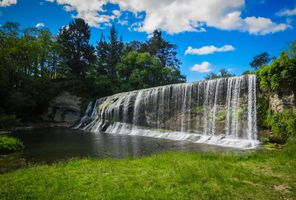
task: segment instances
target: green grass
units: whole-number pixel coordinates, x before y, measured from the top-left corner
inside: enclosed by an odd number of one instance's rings
[[[20,150],[24,148],[24,146],[23,144],[19,139],[12,137],[2,135],[1,137],[0,135],[0,154],[12,152]]]
[[[245,155],[234,155],[203,153],[165,153],[137,159],[111,160],[102,160],[84,159],[58,163],[51,165],[35,166],[0,175],[0,198],[5,199],[115,199],[229,199],[296,199],[296,141],[286,145],[285,149],[252,153]]]

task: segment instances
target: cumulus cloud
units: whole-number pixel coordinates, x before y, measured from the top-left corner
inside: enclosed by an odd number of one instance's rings
[[[212,66],[209,62],[205,61],[200,64],[196,64],[191,68],[191,72],[192,71],[203,73],[207,73],[211,71],[210,67]]]
[[[85,20],[90,26],[96,27],[100,27],[100,25],[106,25],[110,24],[110,21],[114,20],[117,16],[113,14],[109,15],[105,14],[106,10],[105,11],[103,6],[107,4],[109,0],[87,0],[83,1],[71,0],[45,0],[52,3],[55,2],[58,4],[63,5],[64,10],[68,12],[76,11],[78,13],[72,17],[76,18],[81,18]]]
[[[245,19],[246,27],[247,28],[249,33],[257,35],[266,35],[266,34],[278,32],[286,30],[288,28],[293,28],[289,25],[285,24],[276,24],[269,19],[261,17],[255,18],[257,17],[248,17]]]
[[[185,52],[185,55],[191,54],[194,55],[205,55],[212,54],[218,52],[222,52],[233,51],[236,49],[231,45],[225,45],[219,48],[215,46],[211,45],[212,46],[204,46],[200,48],[192,48],[190,45]]]
[[[37,23],[35,27],[38,28],[43,28],[45,26],[44,23]]]
[[[275,14],[278,16],[285,16],[289,17],[294,16],[296,15],[296,7],[293,9],[285,9],[280,11]]]
[[[6,7],[17,3],[17,0],[0,0],[0,7]]]
[[[64,6],[65,11],[75,11],[78,13],[73,17],[82,18],[91,26],[99,27],[119,17],[117,13],[106,14],[106,10],[103,7],[109,3],[118,5],[120,9],[120,12],[131,12],[136,16],[141,13],[145,13],[145,15],[141,22],[141,26],[135,30],[150,33],[151,33],[156,29],[161,29],[171,34],[192,31],[204,32],[208,26],[223,30],[235,30],[257,35],[263,35],[283,31],[290,26],[286,24],[278,24],[267,18],[251,16],[244,18],[240,15],[245,5],[245,0],[209,0],[205,1],[189,0],[140,0],[87,0],[83,1],[71,0],[46,0],[50,2],[55,2]]]

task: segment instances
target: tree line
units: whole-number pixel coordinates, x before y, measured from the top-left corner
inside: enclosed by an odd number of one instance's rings
[[[66,90],[83,97],[86,99],[97,98],[119,92],[127,91],[169,84],[186,82],[186,77],[182,75],[179,69],[181,63],[177,56],[176,46],[163,38],[161,31],[154,31],[152,37],[145,42],[133,41],[128,43],[124,43],[121,36],[119,37],[114,25],[111,27],[109,35],[106,39],[103,33],[94,47],[90,42],[91,32],[87,23],[82,19],[74,19],[69,25],[62,27],[57,35],[52,34],[47,28],[28,28],[20,29],[19,23],[8,22],[0,27],[0,115],[13,114],[26,121],[34,119],[47,108],[48,102],[62,90]]]

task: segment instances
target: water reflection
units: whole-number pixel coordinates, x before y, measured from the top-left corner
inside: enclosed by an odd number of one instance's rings
[[[28,131],[15,132],[13,135],[19,138],[24,142],[26,149],[21,152],[21,156],[28,161],[36,162],[49,163],[59,160],[81,157],[110,158],[118,159],[128,157],[138,157],[166,151],[178,151],[199,152],[203,151],[214,152],[242,152],[237,149],[214,146],[203,144],[198,144],[181,141],[176,141],[146,137],[110,134],[103,133],[97,134],[76,130],[56,128],[47,129]]]

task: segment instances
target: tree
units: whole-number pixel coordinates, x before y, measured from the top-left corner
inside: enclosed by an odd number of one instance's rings
[[[20,29],[19,28],[20,24],[15,22],[7,22],[2,26],[0,27],[1,33],[1,34],[11,37],[16,37],[14,38],[18,37]]]
[[[273,60],[273,62],[269,65],[263,66],[261,69],[256,72],[259,82],[260,88],[264,91],[274,92],[278,92],[293,91],[294,95],[296,92],[296,87],[295,89],[296,81],[296,57],[290,58],[287,53],[288,52],[282,52],[279,58]]]
[[[169,84],[185,82],[186,81],[185,77],[180,74],[179,71],[173,69],[169,67],[163,67],[159,58],[156,56],[151,55],[147,52],[142,53],[140,52],[132,51],[122,56],[121,61],[117,66],[117,71],[120,83],[121,89],[122,91],[139,89]]]
[[[179,59],[176,58],[177,53],[176,49],[176,45],[172,44],[164,39],[162,36],[162,32],[157,30],[156,29],[153,33],[152,37],[147,41],[146,45],[143,46],[142,51],[146,51],[150,53],[150,54],[158,57],[161,61],[162,66],[164,67],[166,66],[178,70],[181,63]]]
[[[107,75],[111,80],[115,82],[117,81],[116,66],[120,59],[124,46],[124,45],[121,37],[119,41],[117,37],[117,32],[115,28],[114,24],[113,24],[110,30],[109,43],[106,42],[104,37],[102,34],[100,40],[97,44],[96,49],[97,49],[98,63],[98,71],[102,73]]]
[[[289,45],[289,47],[287,51],[287,52],[290,58],[295,58],[296,56],[296,40],[292,41]]]
[[[124,49],[123,52],[125,53],[133,51],[142,52],[143,44],[142,42],[138,41],[132,41],[124,45]]]
[[[264,65],[268,64],[272,59],[268,53],[266,52],[264,52],[260,54],[256,56],[255,56],[250,64],[250,66],[256,69],[258,69],[262,67]]]
[[[71,70],[72,73],[77,76],[82,75],[89,66],[94,63],[96,58],[95,53],[94,47],[89,43],[90,37],[90,32],[88,24],[82,19],[76,19],[67,26],[62,28],[58,36],[58,41],[60,44],[62,49],[62,53],[65,65],[66,68]]]
[[[109,50],[108,61],[109,67],[111,80],[115,80],[116,78],[116,65],[118,62],[120,58],[122,49],[121,44],[123,42],[119,41],[118,42],[117,33],[117,32],[115,28],[114,24],[113,24],[110,30],[110,35],[109,39],[110,41],[109,45],[110,49]]]
[[[103,34],[102,33],[99,41],[96,46],[97,58],[97,72],[100,74],[104,75],[108,75],[109,73],[108,66],[108,62],[109,46],[105,39]]]
[[[220,77],[224,77],[223,78],[235,76],[235,75],[231,73],[226,69],[224,68],[219,71],[220,75]]]
[[[211,72],[207,75],[206,75],[205,79],[207,80],[219,78],[223,78],[235,76],[235,75],[230,73],[227,69],[221,69],[218,74],[217,74],[213,72]]]

